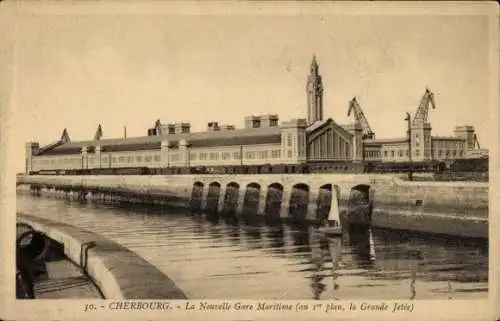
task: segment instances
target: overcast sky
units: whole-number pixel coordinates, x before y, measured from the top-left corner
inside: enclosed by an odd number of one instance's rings
[[[142,136],[158,117],[163,123],[184,121],[192,123],[192,131],[204,131],[207,122],[212,121],[243,127],[243,116],[275,113],[283,120],[306,117],[306,101],[305,86],[311,57],[316,54],[324,84],[324,115],[341,124],[353,122],[346,114],[349,100],[356,95],[377,138],[404,137],[406,127],[405,112],[414,114],[427,85],[435,94],[436,109],[428,112],[434,135],[452,135],[454,126],[468,124],[476,127],[482,147],[491,147],[495,142],[488,132],[489,111],[488,106],[488,21],[486,16],[388,15],[369,15],[349,16],[325,15],[206,15],[202,16],[190,15],[28,15],[19,20],[16,57],[17,79],[11,114],[11,126],[24,130],[14,130],[16,155],[24,155],[24,141],[37,141],[43,145],[58,139],[66,127],[72,140],[92,139],[98,124],[102,124],[104,138],[121,137],[126,124],[128,136]]]

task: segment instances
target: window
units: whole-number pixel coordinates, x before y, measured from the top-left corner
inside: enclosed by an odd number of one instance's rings
[[[260,159],[266,159],[267,157],[267,152],[265,151],[260,151],[258,154]]]
[[[197,153],[193,152],[191,152],[190,155],[190,160],[196,160],[197,158]]]
[[[457,156],[457,152],[455,149],[453,152],[453,156],[456,157]]]
[[[442,150],[439,150],[438,154],[440,158],[442,155]]]
[[[160,155],[154,155],[154,161],[156,162],[160,162],[161,158],[160,159]]]
[[[136,156],[136,162],[142,162],[143,161],[143,157],[141,156]]]
[[[384,152],[384,156],[387,157],[388,156],[388,152],[386,149]]]
[[[125,156],[121,156],[118,158],[118,162],[123,163],[125,162]]]
[[[127,162],[130,163],[134,162],[133,161],[133,156],[128,156],[127,158]]]
[[[400,150],[398,153],[399,157],[402,157],[403,155],[402,151]]]
[[[146,163],[150,163],[152,160],[152,156],[151,155],[147,155],[148,156],[144,156],[146,157],[144,158]]]
[[[117,161],[117,157],[112,157],[112,163],[116,163]]]
[[[462,149],[459,153],[460,156],[463,156],[463,151]]]
[[[293,138],[292,134],[287,134],[287,145],[288,147],[292,147],[292,136]]]
[[[254,153],[252,152],[245,152],[245,158],[248,159],[253,159],[254,157]]]
[[[173,161],[174,162],[179,160],[179,155],[177,153],[173,153],[175,154],[172,154],[170,158],[172,162]]]
[[[199,155],[199,159],[202,160],[206,160],[207,156],[207,154],[205,153],[200,153]]]
[[[416,150],[416,156],[420,156],[420,150]]]
[[[391,157],[393,157],[394,159],[395,153],[394,151],[393,151],[391,151]]]
[[[241,158],[240,152],[233,152],[233,158],[236,159],[240,159],[240,156]]]
[[[210,153],[210,160],[217,160],[218,158],[218,153],[216,152],[212,153]]]
[[[272,150],[271,155],[272,158],[280,158],[280,150]]]
[[[292,151],[290,150],[289,149],[287,154],[288,158],[292,158]]]
[[[223,160],[227,160],[230,159],[231,154],[228,152],[223,152],[221,155],[221,156]]]

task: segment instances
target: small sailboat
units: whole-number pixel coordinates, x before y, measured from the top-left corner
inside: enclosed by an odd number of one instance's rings
[[[340,221],[340,213],[338,204],[333,203],[330,209],[327,219],[322,222],[324,226],[320,226],[319,231],[323,233],[326,237],[338,237],[342,236],[342,227]]]

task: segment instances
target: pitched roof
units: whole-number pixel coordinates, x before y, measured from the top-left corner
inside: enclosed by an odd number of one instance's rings
[[[310,133],[315,131],[316,130],[320,128],[331,121],[331,120],[329,117],[328,119],[315,121],[306,128],[306,133]]]
[[[401,143],[408,142],[408,139],[406,138],[388,138],[384,139],[367,139],[363,141],[366,144],[384,144],[397,143]]]
[[[432,139],[435,140],[464,140],[466,139],[461,137],[445,136],[432,136]]]
[[[121,151],[143,150],[160,149],[162,140],[168,141],[173,148],[177,147],[180,139],[186,139],[189,145],[193,147],[228,146],[241,145],[260,144],[281,143],[281,131],[280,127],[267,127],[265,128],[256,128],[238,129],[230,131],[199,132],[195,133],[174,134],[158,136],[148,136],[113,139],[106,139],[70,142],[56,147],[39,154],[48,155],[76,154],[80,153],[82,147],[86,146],[89,152],[94,152],[96,146],[101,146],[102,151],[112,152]]]

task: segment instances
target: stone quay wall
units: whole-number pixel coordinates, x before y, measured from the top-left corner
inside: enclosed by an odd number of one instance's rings
[[[306,203],[307,218],[314,219],[319,215],[323,190],[332,193],[331,205],[324,216],[332,217],[332,212],[347,213],[351,223],[371,224],[377,227],[411,230],[434,233],[454,234],[462,236],[479,237],[488,237],[488,229],[489,187],[488,183],[469,182],[408,182],[391,175],[339,174],[261,174],[259,175],[187,175],[145,176],[26,176],[18,178],[18,184],[29,184],[36,187],[76,189],[97,193],[114,193],[118,195],[132,195],[146,197],[161,198],[171,205],[190,206],[197,195],[200,199],[200,208],[206,208],[215,197],[216,208],[219,212],[223,210],[228,192],[232,188],[236,188],[234,203],[238,212],[248,200],[248,190],[254,190],[256,199],[256,214],[263,215],[272,198],[280,204],[280,217],[286,217],[292,214],[294,203]],[[360,203],[370,203],[371,216],[357,215],[351,208],[359,208]],[[217,193],[211,192],[214,188],[218,189]]]
[[[106,299],[114,299],[118,300],[129,299],[186,299],[184,293],[177,287],[175,283],[155,267],[128,249],[97,234],[66,224],[37,217],[23,213],[17,213],[17,222],[30,225],[34,230],[44,233],[48,238],[63,245],[65,255],[85,272],[95,283]]]

